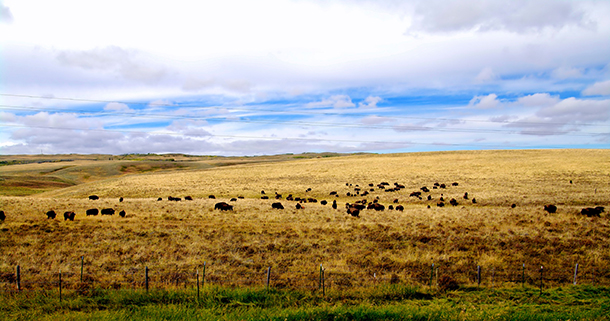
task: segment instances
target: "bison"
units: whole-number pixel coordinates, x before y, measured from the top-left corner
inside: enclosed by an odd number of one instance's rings
[[[554,205],[544,205],[544,211],[546,211],[551,214],[554,213],[556,213],[557,209],[558,208]]]
[[[327,205],[327,201],[325,200],[323,200],[319,203],[322,205]]]
[[[96,195],[91,195],[87,198],[89,198],[89,200],[97,200],[100,198]]]
[[[46,213],[48,219],[55,219],[57,214],[56,213],[54,210],[51,210]]]
[[[162,201],[162,198],[160,197],[156,200],[158,201]]]
[[[122,209],[119,213],[119,216],[124,218],[126,216],[126,212],[123,210]]]
[[[64,213],[64,220],[67,220],[74,221],[75,216],[75,212],[71,211],[68,211]]]
[[[424,186],[420,188],[423,192],[427,193],[431,191],[425,186]]]
[[[90,216],[91,215],[95,216],[98,215],[99,212],[98,209],[94,208],[95,209],[90,209],[86,210],[86,216]]]
[[[5,215],[4,211],[0,211],[0,221],[4,221],[6,219],[6,215]]]
[[[355,207],[350,206],[350,207],[347,208],[347,213],[354,217],[359,217],[360,210]]]
[[[337,205],[336,200],[333,200],[332,207],[332,208],[336,210],[337,209]]]
[[[233,206],[225,202],[218,202],[220,203],[216,203],[214,209],[217,209],[222,211],[226,211],[233,210]]]
[[[458,186],[459,184],[457,182],[453,182],[452,185],[453,186]]]
[[[272,208],[277,209],[284,209],[283,205],[279,202],[275,202],[277,203],[272,203]]]
[[[230,201],[233,202],[237,201],[237,198],[231,198]]]
[[[458,202],[453,198],[452,198],[449,203],[453,206],[457,206],[458,204]]]
[[[123,197],[120,197],[119,200],[119,202],[123,202],[124,198],[123,200]]]
[[[466,201],[467,200],[469,199],[468,192],[465,192],[463,197]]]
[[[215,195],[209,195],[208,198],[211,199],[215,199]]]
[[[185,196],[184,199],[187,200],[191,201],[194,199],[190,196]]]
[[[101,215],[114,215],[115,211],[113,208],[106,208],[101,210]]]
[[[296,209],[303,209],[304,207],[299,203],[296,204]]]
[[[584,208],[581,210],[581,214],[584,215],[586,215],[588,217],[600,217],[600,215],[603,211],[604,213],[604,207],[598,207],[594,208]]]
[[[444,202],[439,202],[438,204],[437,202],[437,207],[444,207],[445,206]]]
[[[267,196],[261,196],[261,199],[269,199],[269,197]]]
[[[402,205],[398,205],[394,208],[399,211],[404,211],[404,207]]]

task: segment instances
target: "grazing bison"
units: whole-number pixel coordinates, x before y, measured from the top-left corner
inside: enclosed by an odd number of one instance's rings
[[[96,195],[91,195],[87,198],[89,198],[89,200],[97,200],[100,198]]]
[[[444,202],[439,202],[438,204],[437,202],[437,207],[444,207],[445,206]]]
[[[185,196],[184,199],[187,200],[191,201],[194,199],[190,196]]]
[[[546,212],[553,214],[551,213],[556,213],[557,209],[558,208],[554,205],[544,205],[544,211],[548,211]]]
[[[335,191],[331,191],[329,195],[337,195],[337,192]]]
[[[158,201],[162,201],[162,198],[160,197],[156,200]]]
[[[513,203],[511,206],[511,208],[516,208],[516,204]]]
[[[215,196],[213,195],[209,195],[208,198],[211,199],[215,199]]]
[[[408,196],[413,197],[421,197],[421,193],[420,191],[416,191],[409,194],[411,195]]]
[[[459,184],[457,182],[453,182],[452,185],[453,186],[458,186]]]
[[[216,203],[214,209],[217,209],[222,211],[226,211],[233,210],[233,206],[228,204],[225,202],[218,202],[220,203]]]
[[[101,210],[101,215],[114,215],[115,211],[113,208],[106,208]]]
[[[168,199],[168,201],[181,201],[181,198],[177,197],[175,197],[169,196]]]
[[[604,207],[597,207],[595,208],[584,208],[581,210],[581,214],[584,215],[586,215],[588,217],[600,217],[600,214],[605,211]]]
[[[303,209],[304,207],[299,203],[296,204],[296,209]]]
[[[446,185],[444,184],[440,184],[440,186],[439,187],[443,189],[447,188],[446,187]]]
[[[261,196],[261,199],[269,199],[269,197],[267,196]]]
[[[119,216],[124,218],[126,216],[126,212],[123,210],[122,209],[119,213]]]
[[[420,188],[423,192],[427,193],[431,191],[425,186],[424,186]]]
[[[319,203],[322,205],[327,205],[327,201],[325,200],[323,200]]]
[[[123,200],[123,197],[120,197],[119,200],[119,202],[123,202],[124,198]]]
[[[465,192],[464,196],[462,197],[466,200],[468,200],[469,199],[468,192]]]
[[[458,202],[453,198],[452,198],[449,203],[453,206],[457,206],[458,204]]]
[[[373,203],[374,205],[373,204],[373,209],[377,211],[383,211],[385,210],[385,206],[381,204],[377,203]]]
[[[277,203],[272,203],[272,208],[277,209],[284,209],[283,205],[279,202],[275,202]]]
[[[71,211],[68,211],[64,213],[64,220],[67,220],[74,221],[75,216],[75,212]]]
[[[233,202],[237,201],[237,198],[231,198],[230,201]]]
[[[4,221],[6,219],[6,215],[5,215],[4,211],[0,211],[0,221]]]
[[[336,210],[337,209],[337,205],[336,200],[333,200],[332,207],[332,208]]]
[[[57,214],[56,215],[55,211],[51,210],[46,213],[48,219],[55,219]]]
[[[472,201],[473,204],[476,204],[477,203],[476,198],[473,198]]]
[[[359,217],[360,210],[358,208],[350,206],[350,207],[347,208],[347,213],[352,216],[355,217]]]
[[[89,209],[87,210],[86,211],[86,216],[90,216],[91,215],[95,216],[98,215],[99,212],[98,209]]]
[[[427,198],[428,201],[432,200],[432,196],[430,195],[428,195]]]

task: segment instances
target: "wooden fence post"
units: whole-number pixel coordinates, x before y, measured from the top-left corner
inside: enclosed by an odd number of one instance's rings
[[[62,274],[60,269],[59,272],[59,301],[62,302]]]
[[[21,291],[21,282],[20,267],[18,264],[16,268],[16,273],[17,289],[19,291]]]
[[[577,277],[579,264],[577,263],[575,267],[574,275],[573,284],[574,285],[578,284],[577,283]]]
[[[149,283],[148,272],[149,270],[147,266],[145,268],[145,284],[146,292],[148,292],[149,288]]]
[[[540,295],[542,295],[543,279],[543,266],[541,266],[540,269]]]
[[[203,266],[202,281],[202,286],[206,285],[205,284],[206,267],[206,262],[204,262]]]
[[[522,271],[522,286],[524,286],[525,280],[525,265],[523,262]]]
[[[434,267],[434,263],[432,263],[430,277],[430,281],[429,285],[431,288],[432,284],[433,278]]]
[[[84,256],[81,256],[81,271],[80,280],[82,284],[83,282],[83,278],[84,262]]]
[[[479,288],[481,281],[481,267],[479,264],[477,267],[477,285]]]
[[[322,289],[322,279],[323,269],[322,264],[320,264],[319,277],[319,290]]]
[[[200,291],[199,276],[199,272],[197,268],[196,276],[197,282],[196,281],[197,285],[197,298],[199,301],[200,295]]]

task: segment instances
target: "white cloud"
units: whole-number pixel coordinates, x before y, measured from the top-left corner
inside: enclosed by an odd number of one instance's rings
[[[309,103],[306,105],[308,108],[329,107],[340,109],[343,108],[350,108],[355,106],[351,99],[348,95],[334,95],[329,98],[316,102]]]
[[[361,102],[358,104],[359,108],[375,108],[377,107],[377,103],[378,103],[384,100],[380,97],[376,96],[369,96],[362,102]]]
[[[492,69],[488,67],[486,67],[475,77],[475,81],[479,83],[482,83],[494,81],[498,79],[498,75],[494,73]]]
[[[501,102],[497,99],[497,95],[492,93],[486,96],[476,96],[470,100],[469,105],[469,106],[480,109],[490,109],[498,107],[498,106]]]
[[[9,7],[5,6],[2,4],[0,4],[0,23],[11,24],[14,20],[14,18],[11,11]]]
[[[585,95],[590,96],[599,95],[606,96],[610,95],[610,80],[609,80],[604,81],[595,83],[584,90],[583,90],[582,94]]]
[[[515,105],[526,107],[545,107],[554,105],[560,102],[560,99],[547,93],[539,93],[530,95],[518,98]]]
[[[579,78],[583,77],[584,74],[582,69],[573,67],[562,67],[564,66],[557,68],[552,71],[551,76],[554,78],[562,80],[567,79]]]
[[[584,10],[579,7],[577,2],[554,0],[497,0],[493,1],[479,0],[460,0],[454,1],[428,0],[419,2],[415,10],[415,19],[411,29],[429,32],[449,32],[473,30],[478,31],[504,30],[517,33],[536,32],[547,28],[554,29],[560,29],[571,25],[587,27],[593,23],[588,20]]]
[[[132,112],[133,110],[129,108],[129,106],[123,103],[113,102],[106,104],[106,107],[105,105],[104,110],[109,111],[128,112]]]
[[[369,125],[375,125],[394,121],[394,119],[390,117],[385,117],[374,115],[369,116],[365,117],[360,121],[364,124]]]

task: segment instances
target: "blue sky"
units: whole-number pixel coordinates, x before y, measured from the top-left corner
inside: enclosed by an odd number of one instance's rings
[[[186,1],[70,1],[0,0],[0,154],[76,153],[183,153],[207,155],[253,155],[310,152],[403,152],[474,149],[569,148],[610,148],[610,1],[529,0],[374,1],[364,0],[283,0],[202,2]]]

